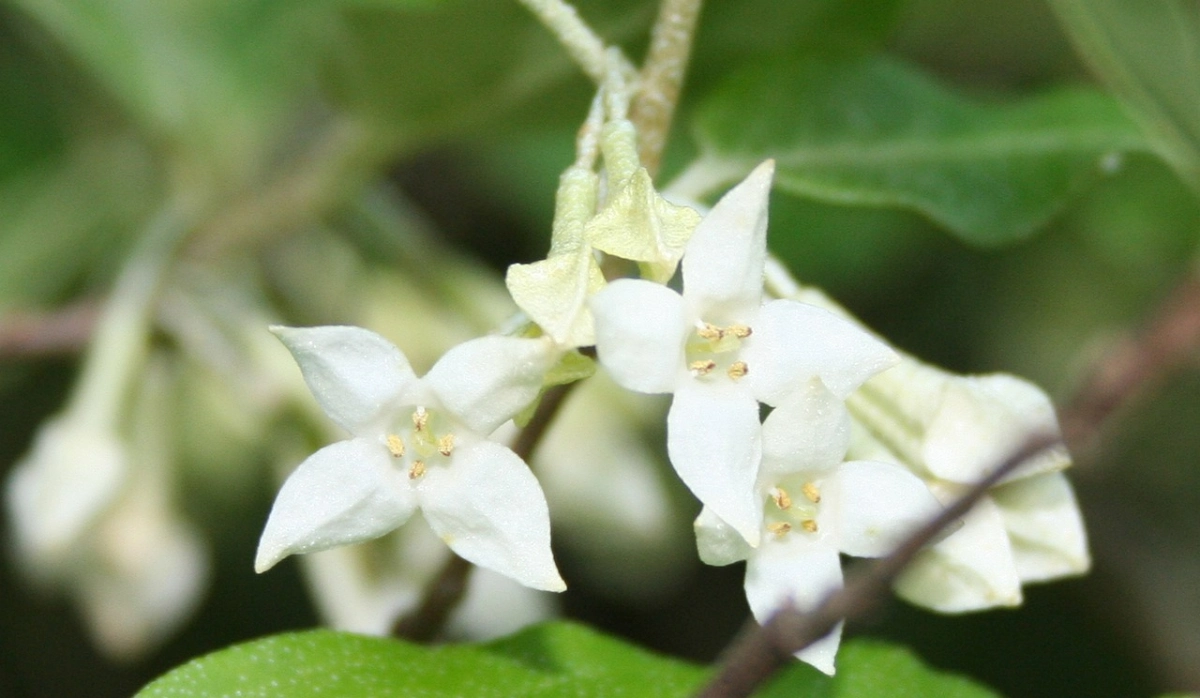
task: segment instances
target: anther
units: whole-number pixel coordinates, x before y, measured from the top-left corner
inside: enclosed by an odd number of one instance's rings
[[[817,522],[813,519],[806,519],[801,522],[801,527],[807,532],[812,533],[816,533],[818,530],[818,526]]]
[[[438,439],[437,445],[438,451],[442,456],[449,457],[454,449],[455,437],[453,433],[447,433]]]
[[[792,501],[788,493],[781,488],[774,487],[770,489],[770,494],[777,507],[782,510],[788,510],[792,505]]]
[[[744,339],[748,337],[752,334],[752,329],[748,326],[739,324],[735,324],[725,328],[725,332],[739,339]]]
[[[711,372],[716,366],[716,362],[712,360],[698,360],[690,363],[689,366],[689,370],[693,376],[704,376]]]
[[[394,434],[389,434],[386,438],[386,445],[391,455],[396,458],[399,458],[403,456],[405,452],[405,447],[403,442],[400,437]]]
[[[791,530],[792,526],[786,522],[773,522],[766,525],[767,530],[777,536],[783,536]]]
[[[707,340],[714,341],[721,339],[724,335],[724,331],[720,328],[710,323],[705,323],[697,329],[697,335],[702,338]]]
[[[802,491],[806,498],[810,500],[813,503],[819,503],[821,499],[820,491],[815,484],[810,482],[803,484]]]
[[[426,472],[426,466],[424,462],[420,460],[417,460],[413,462],[408,474],[409,478],[413,480],[421,478]]]
[[[736,361],[729,366],[727,370],[727,374],[729,378],[736,381],[745,376],[748,372],[748,367],[746,363],[742,361]]]
[[[414,428],[417,432],[423,431],[426,427],[428,423],[428,414],[424,407],[417,407],[412,416]]]

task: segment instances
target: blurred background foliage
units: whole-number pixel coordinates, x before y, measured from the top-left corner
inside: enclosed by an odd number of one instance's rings
[[[461,300],[475,291],[438,280],[437,263],[469,264],[470,275],[492,274],[545,254],[557,175],[572,159],[573,137],[593,90],[544,30],[517,3],[477,0],[6,0],[0,3],[0,321],[101,299],[146,220],[172,196],[193,200],[202,212],[171,282],[199,273],[218,293],[270,310],[262,322],[363,323],[391,333],[406,352],[437,351],[406,343],[403,333],[417,299],[462,325],[427,342],[443,346],[462,333],[485,331],[498,315]],[[945,0],[708,0],[662,182],[710,198],[763,156],[779,157],[782,175],[772,204],[771,245],[802,281],[823,287],[899,347],[961,372],[1009,371],[1031,378],[1066,400],[1091,362],[1191,271],[1200,215],[1194,189],[1196,106],[1197,5],[1165,2],[1170,17],[1133,3],[962,3]],[[896,604],[876,623],[850,630],[907,643],[933,665],[969,674],[1010,696],[1139,696],[1200,683],[1200,470],[1200,381],[1189,372],[1135,407],[1072,472],[1093,539],[1095,571],[1084,579],[1029,589],[1024,608],[950,619]],[[131,663],[114,663],[95,651],[71,603],[28,585],[10,555],[0,566],[0,695],[128,695],[152,676],[192,656],[250,637],[318,623],[293,559],[264,577],[252,574],[253,549],[272,498],[281,443],[321,443],[282,410],[231,412],[179,335],[164,329],[155,344],[180,350],[172,427],[177,440],[176,502],[201,529],[215,562],[211,583],[194,617],[165,646]],[[691,553],[688,533],[695,506],[676,485],[671,539],[680,550],[640,597],[607,592],[585,547],[558,550],[564,575],[575,586],[561,600],[566,614],[674,655],[712,660],[746,615],[739,569],[702,568]],[[8,355],[0,362],[0,472],[27,450],[37,424],[60,407],[75,375],[75,351]],[[580,0],[581,14],[632,57],[640,57],[656,9],[642,0]],[[1070,21],[1080,59],[1054,11]],[[1113,37],[1094,27],[1125,27]]]

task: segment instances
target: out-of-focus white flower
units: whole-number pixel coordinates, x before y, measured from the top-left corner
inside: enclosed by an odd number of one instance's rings
[[[127,444],[114,430],[101,428],[92,411],[76,407],[41,428],[31,454],[14,471],[7,492],[17,552],[22,562],[21,568],[40,586],[64,591],[74,597],[100,650],[121,660],[134,659],[159,644],[191,614],[207,577],[206,551],[198,536],[173,510],[170,500],[169,472],[172,453],[166,431],[169,411],[163,405],[167,386],[164,365],[151,363],[144,373],[129,425],[139,438]]]
[[[413,517],[393,533],[359,545],[340,547],[304,556],[302,562],[318,610],[327,624],[336,629],[382,636],[390,634],[396,620],[416,607],[431,579],[442,567],[451,553],[420,517]],[[484,640],[509,634],[525,626],[551,617],[556,610],[555,596],[523,586],[510,578],[485,568],[476,568],[470,575],[465,596],[447,621],[447,635],[475,640]]]
[[[1035,385],[1010,375],[958,376],[908,358],[870,381],[847,402],[861,427],[852,450],[857,456],[886,458],[905,464],[928,483],[932,491],[945,503],[957,498],[1032,435],[1060,433],[1050,399]],[[897,583],[897,592],[907,600],[942,612],[960,612],[1021,603],[1021,584],[1083,573],[1091,566],[1083,521],[1069,483],[1061,471],[1071,463],[1064,446],[1058,445],[1022,466],[989,492],[965,518],[962,527],[921,553]]]
[[[768,200],[774,166],[768,160],[722,198],[696,228],[683,257],[683,294],[646,280],[616,280],[593,298],[597,348],[601,362],[621,386],[645,393],[675,393],[668,418],[668,451],[675,470],[701,502],[754,546],[759,542],[763,503],[753,490],[762,452],[758,401],[774,406],[817,375],[839,399],[895,360],[894,352],[866,332],[826,310],[787,299],[762,304]]]
[[[559,591],[565,588],[550,552],[548,510],[539,485],[522,460],[508,448],[487,439],[487,435],[533,401],[558,353],[549,339],[486,337],[462,343],[443,356],[424,378],[417,379],[402,352],[377,334],[356,327],[278,328],[273,329],[297,360],[308,386],[327,415],[351,434],[351,438],[323,448],[304,461],[282,486],[260,541],[255,567],[260,573],[290,554],[314,552],[378,537],[402,525],[419,507],[433,530],[460,556],[537,589]]]
[[[941,507],[919,478],[897,464],[874,461],[843,461],[850,438],[850,420],[842,401],[825,388],[819,379],[812,379],[806,387],[779,404],[763,423],[763,460],[756,493],[766,504],[761,526],[763,540],[757,548],[751,548],[707,507],[696,521],[697,542],[701,558],[709,564],[721,565],[747,560],[745,590],[753,614],[761,623],[789,602],[802,611],[810,610],[842,584],[839,553],[870,558],[886,555],[919,525],[936,515]],[[798,653],[797,657],[832,675],[841,627]]]

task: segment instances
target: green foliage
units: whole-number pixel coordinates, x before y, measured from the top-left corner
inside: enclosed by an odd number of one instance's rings
[[[284,634],[235,646],[190,662],[146,686],[135,698],[171,698],[223,696],[349,696],[496,697],[689,696],[709,677],[707,669],[657,655],[575,624],[558,622],[530,628],[511,637],[484,644],[426,647],[398,641],[323,630]],[[842,648],[837,676],[828,677],[807,665],[795,663],[758,694],[764,698],[803,696],[807,698],[900,698],[934,696],[941,698],[995,698],[996,694],[965,679],[928,669],[908,650],[873,641],[853,641]]]
[[[1079,50],[1092,68],[1123,102],[1154,144],[1156,150],[1196,191],[1200,192],[1200,82],[1195,78],[1200,70],[1200,17],[1193,2],[1186,0],[1161,0],[1157,2],[1133,3],[1120,0],[1052,0],[1051,4]]]
[[[969,101],[913,68],[882,57],[844,61],[795,59],[752,65],[730,78],[701,108],[697,134],[704,152],[698,167],[712,171],[722,183],[738,178],[761,158],[774,157],[778,162],[777,186],[796,194],[838,204],[900,207],[924,213],[970,243],[993,246],[1028,236],[1055,214],[1076,193],[1101,173],[1105,156],[1143,147],[1137,131],[1109,98],[1090,90],[1064,89],[1009,104],[982,104]]]

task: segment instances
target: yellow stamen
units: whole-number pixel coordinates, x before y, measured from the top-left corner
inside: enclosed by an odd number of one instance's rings
[[[788,510],[792,505],[792,501],[788,493],[781,488],[775,487],[770,490],[771,496],[778,508],[782,510]]]
[[[815,484],[810,482],[803,485],[802,491],[806,498],[810,500],[813,503],[819,503],[821,499],[820,491]]]
[[[424,408],[425,407],[417,407],[416,411],[413,412],[412,417],[414,428],[417,432],[421,432],[427,427],[428,421],[428,414]]]
[[[710,323],[704,323],[704,325],[697,329],[697,335],[704,339],[711,341],[715,341],[721,339],[725,333],[720,328]]]
[[[413,480],[421,478],[426,472],[426,466],[424,462],[419,460],[413,462],[408,474],[409,478]]]
[[[727,370],[727,374],[729,378],[736,381],[745,376],[748,372],[748,367],[746,363],[742,361],[736,361],[729,366]]]
[[[813,519],[806,519],[801,522],[801,527],[807,532],[812,533],[816,533],[818,530],[818,526],[817,522]]]
[[[449,457],[454,449],[455,441],[455,436],[451,433],[447,433],[438,439],[438,452],[443,456]]]
[[[386,435],[386,445],[391,455],[396,458],[399,458],[403,456],[405,452],[405,447],[403,442],[399,436],[392,434]]]
[[[725,328],[725,332],[739,339],[744,339],[748,337],[752,334],[752,329],[748,326],[739,324],[735,324]]]
[[[716,362],[712,360],[697,360],[699,361],[694,361],[689,364],[689,371],[695,376],[704,376],[711,372],[716,366]]]
[[[791,524],[784,522],[773,522],[765,526],[769,531],[777,536],[783,536],[791,530]]]

